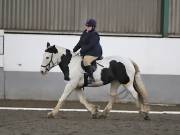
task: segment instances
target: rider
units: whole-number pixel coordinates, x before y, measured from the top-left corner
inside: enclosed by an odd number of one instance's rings
[[[95,81],[93,77],[93,66],[92,68],[91,63],[102,56],[102,48],[99,42],[100,40],[100,38],[98,32],[95,30],[96,26],[96,20],[92,19],[88,19],[86,22],[85,27],[85,29],[82,34],[79,41],[75,47],[74,46],[73,52],[75,52],[81,48],[80,53],[83,59],[83,63],[85,67],[87,73],[89,77],[89,83],[93,83],[91,82]]]

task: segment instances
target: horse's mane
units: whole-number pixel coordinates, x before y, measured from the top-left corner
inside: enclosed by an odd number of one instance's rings
[[[64,52],[62,53],[66,53],[68,50],[72,55],[72,57],[78,56],[81,57],[80,54],[81,53],[76,53],[71,50],[67,48],[55,45],[55,46],[58,50],[59,51]]]
[[[53,53],[57,53],[64,54],[68,51],[69,52],[73,55],[71,56],[80,56],[80,54],[79,53],[75,53],[69,49],[66,48],[61,46],[55,45],[51,46],[50,46],[46,48],[45,52]]]

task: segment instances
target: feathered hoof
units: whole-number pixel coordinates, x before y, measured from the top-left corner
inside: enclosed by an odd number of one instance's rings
[[[101,119],[106,119],[107,118],[109,113],[105,110],[99,115],[100,120]]]
[[[99,119],[99,110],[100,106],[96,106],[95,104],[94,109],[94,110],[91,116],[92,116],[92,119]]]
[[[51,119],[55,118],[55,114],[54,116],[53,112],[49,112],[47,115],[47,118]]]
[[[92,119],[99,119],[98,113],[93,114],[91,115]]]
[[[145,117],[144,115],[144,120],[151,120],[151,119],[147,114]]]
[[[106,119],[108,116],[109,115],[105,112],[98,112],[94,114],[92,114],[92,118],[97,119]]]
[[[140,111],[139,113],[143,116],[144,120],[151,120],[149,116],[149,113]]]
[[[94,113],[91,114],[93,115],[91,115],[93,119],[99,119],[99,110],[100,106],[96,106],[98,105],[94,106]]]

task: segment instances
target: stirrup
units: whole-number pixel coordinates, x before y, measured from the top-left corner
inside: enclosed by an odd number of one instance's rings
[[[93,84],[91,83],[95,82],[95,79],[91,77],[88,77],[88,84]]]

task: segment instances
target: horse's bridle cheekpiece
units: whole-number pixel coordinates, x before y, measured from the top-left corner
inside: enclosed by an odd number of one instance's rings
[[[52,58],[53,58],[53,54],[52,52],[51,58],[48,64],[44,66],[45,65],[42,65],[40,66],[46,69],[46,71],[48,71],[53,67],[56,65],[54,64]],[[52,66],[50,66],[51,64],[52,62]]]

